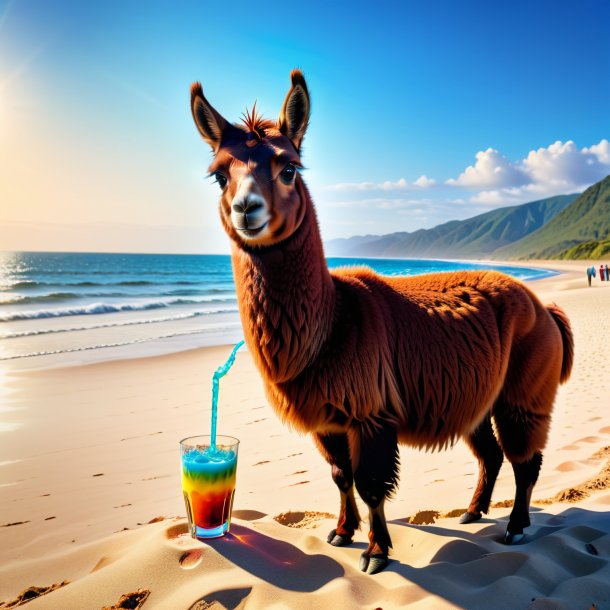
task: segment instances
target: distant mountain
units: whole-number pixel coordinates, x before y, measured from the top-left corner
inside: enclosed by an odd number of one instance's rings
[[[516,206],[506,207],[488,212],[463,221],[451,221],[430,229],[423,229],[410,233],[402,232],[379,236],[370,235],[331,240],[325,243],[325,251],[328,256],[385,257],[389,258],[422,257],[436,258],[441,257],[488,258],[500,247],[519,241],[544,226],[565,209],[577,198],[579,194],[573,194],[553,197]]]
[[[597,258],[603,256],[607,249],[603,242],[610,240],[610,175],[599,182],[591,186],[568,206],[537,231],[505,247],[499,248],[494,254],[494,258],[528,259],[535,258]]]

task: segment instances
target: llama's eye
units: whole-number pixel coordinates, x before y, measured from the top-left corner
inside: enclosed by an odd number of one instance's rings
[[[289,163],[284,168],[280,173],[279,176],[282,182],[287,185],[291,184],[296,174],[296,168],[293,164]]]
[[[228,180],[222,173],[218,172],[217,171],[214,175],[215,180],[219,185],[222,190],[226,187]]]

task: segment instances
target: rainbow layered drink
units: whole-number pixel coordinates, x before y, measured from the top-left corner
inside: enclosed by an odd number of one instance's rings
[[[191,535],[200,539],[212,538],[222,536],[229,531],[232,505],[235,487],[239,440],[226,436],[217,436],[215,445],[211,445],[211,436],[196,436],[184,439],[181,443],[182,486]]]

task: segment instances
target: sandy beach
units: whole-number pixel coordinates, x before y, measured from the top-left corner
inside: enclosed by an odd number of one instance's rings
[[[610,283],[596,280],[588,288],[584,261],[526,263],[559,270],[560,275],[528,283],[545,303],[556,302],[570,317],[575,337],[576,359],[570,382],[560,388],[541,474],[534,493],[532,524],[523,543],[510,547],[499,543],[507,522],[514,490],[513,471],[505,461],[494,492],[492,512],[476,524],[458,525],[458,517],[469,502],[478,475],[476,461],[463,442],[443,453],[426,453],[401,447],[401,482],[396,498],[385,506],[394,546],[390,564],[383,573],[371,577],[357,570],[369,527],[365,523],[351,546],[338,549],[325,543],[340,504],[328,467],[309,440],[282,426],[269,406],[249,353],[241,351],[220,389],[219,432],[241,439],[231,535],[205,544],[188,537],[180,483],[178,440],[188,436],[208,433],[212,372],[228,358],[230,346],[205,348],[161,356],[29,370],[6,367],[0,370],[0,599],[6,609],[26,588],[64,584],[28,603],[28,609],[95,609],[116,607],[122,595],[140,592],[143,609],[265,608],[442,608],[571,609],[610,608]]]

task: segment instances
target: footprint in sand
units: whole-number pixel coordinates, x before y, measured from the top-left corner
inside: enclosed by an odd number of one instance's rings
[[[166,538],[169,540],[174,540],[185,534],[188,534],[188,524],[185,520],[184,522],[178,523],[167,528],[165,532]]]
[[[247,521],[252,521],[260,519],[266,516],[266,513],[254,510],[249,510],[245,509],[241,510],[232,510],[232,516],[235,518]]]
[[[179,559],[179,563],[182,568],[188,570],[194,568],[201,563],[203,555],[202,550],[198,549],[193,550],[184,552]]]
[[[19,594],[16,599],[8,602],[2,602],[0,605],[4,608],[12,608],[23,605],[32,600],[69,584],[68,580],[56,583],[46,587],[30,586]]]
[[[418,512],[413,516],[409,517],[407,521],[411,524],[418,525],[434,524],[437,518],[441,516],[439,512],[435,510],[423,510]]]
[[[602,441],[603,441],[603,439],[597,436],[588,436],[578,440],[577,442],[584,443],[596,443]]]
[[[294,528],[308,528],[315,527],[320,520],[327,519],[336,519],[336,515],[324,512],[306,511],[288,511],[290,512],[281,513],[273,517],[274,520],[282,525]]]
[[[197,564],[189,565],[196,560],[192,557],[187,560],[185,557],[186,565],[182,565],[182,558],[188,553],[194,551],[203,549],[204,543],[191,536],[189,531],[188,524],[184,518],[184,520],[169,527],[165,531],[165,535],[170,545],[183,551],[184,552],[180,560],[182,567],[189,570]]]
[[[144,589],[139,589],[135,592],[123,594],[116,604],[110,607],[105,607],[101,610],[118,610],[126,608],[137,610],[142,607],[142,606],[150,594],[150,590]]]
[[[562,472],[569,472],[581,469],[582,465],[577,462],[569,461],[568,462],[564,462],[558,465],[555,470]]]

